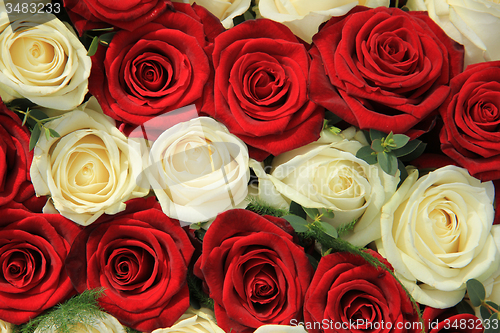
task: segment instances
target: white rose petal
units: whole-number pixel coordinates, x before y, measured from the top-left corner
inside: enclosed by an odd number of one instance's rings
[[[198,310],[193,308],[189,308],[176,322],[172,327],[168,328],[155,329],[152,333],[187,333],[191,332],[204,333],[225,333],[222,329],[216,325],[213,312],[211,310],[203,308]]]
[[[362,132],[352,127],[339,134],[335,135],[326,130],[322,132],[319,140],[313,143],[285,153],[275,157],[272,163],[272,171],[269,175],[264,172],[262,165],[252,161],[251,165],[259,179],[259,197],[266,202],[278,208],[287,208],[292,200],[304,207],[332,210],[335,215],[333,219],[321,219],[337,227],[344,225],[358,219],[352,232],[345,234],[343,238],[356,245],[363,246],[376,239],[380,238],[380,217],[381,209],[395,191],[399,180],[399,172],[396,177],[385,174],[378,165],[370,165],[355,156],[356,152],[367,143]]]
[[[53,14],[44,14],[13,16],[17,19],[11,23],[6,12],[0,12],[0,96],[6,102],[14,98],[26,98],[40,106],[63,110],[72,110],[81,104],[88,90],[88,78],[90,74],[91,62],[86,50],[70,27],[59,20]]]
[[[376,242],[380,253],[392,264],[398,276],[417,302],[437,308],[444,308],[453,306],[461,300],[465,292],[465,281],[474,278],[484,282],[499,266],[499,253],[491,232],[499,226],[492,226],[494,190],[491,182],[482,183],[468,174],[467,170],[453,166],[447,166],[430,173],[417,180],[419,172],[410,169],[409,176],[387,204],[382,208],[381,225],[382,238]]]
[[[229,132],[225,126],[208,117],[200,117],[176,125],[164,131],[152,145],[149,157],[150,166],[146,170],[146,175],[160,203],[165,214],[186,223],[193,223],[206,221],[224,211],[235,207],[244,200],[248,192],[249,171],[248,164],[248,150],[245,144],[238,138]]]
[[[284,24],[290,28],[294,34],[309,43],[312,43],[312,36],[318,32],[319,25],[332,17],[345,15],[350,10],[358,4],[374,8],[380,6],[389,7],[389,1],[385,0],[362,0],[358,2],[357,0],[258,0],[258,13],[257,17],[267,18]]]
[[[142,159],[137,149],[133,149],[127,139],[115,126],[114,120],[103,114],[94,98],[91,99],[83,111],[79,109],[66,113],[60,118],[50,122],[46,126],[53,129],[59,133],[60,137],[47,140],[42,133],[34,152],[34,157],[30,173],[37,196],[48,195],[52,196],[45,209],[50,212],[51,204],[62,215],[81,225],[87,225],[93,222],[103,214],[115,214],[125,209],[125,202],[129,199],[146,196],[150,190],[137,185],[137,177],[142,171]],[[92,108],[99,110],[95,112]]]
[[[6,322],[2,320],[0,320],[0,333],[12,333],[14,325],[10,323]]]
[[[103,313],[104,319],[95,319],[91,325],[85,324],[80,324],[77,326],[71,328],[71,333],[124,333],[126,332],[124,328],[118,321],[116,318],[106,313]],[[60,333],[53,328],[51,328],[42,330],[37,328],[34,333]]]
[[[220,20],[223,26],[228,29],[234,26],[233,19],[234,18],[246,12],[250,6],[251,0],[172,0],[175,2],[181,2],[193,4],[196,3],[196,4],[204,7]]]

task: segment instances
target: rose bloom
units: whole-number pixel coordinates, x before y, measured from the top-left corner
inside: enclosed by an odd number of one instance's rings
[[[309,69],[309,57],[305,47],[285,25],[265,19],[246,21],[219,35],[215,40],[213,59],[215,69],[214,106],[206,105],[202,111],[225,124],[231,133],[235,134],[249,146],[250,157],[261,160],[271,154],[276,155],[301,146],[318,139],[323,123],[323,108],[317,106],[309,100],[307,80]]]
[[[0,17],[0,95],[6,103],[14,98],[26,98],[38,105],[59,110],[71,110],[81,104],[88,90],[88,78],[90,74],[91,62],[86,50],[72,30],[52,14],[41,14],[21,16],[14,22],[10,22],[6,12],[1,12]]]
[[[426,329],[425,332],[432,333],[445,332],[468,333],[479,333],[484,332],[484,328],[480,319],[472,314],[466,313],[458,313],[456,308],[442,309],[437,309],[430,307],[426,307],[421,315]],[[492,326],[496,324],[492,324]]]
[[[176,125],[163,132],[153,144],[149,156],[149,165],[146,169],[146,175],[166,215],[190,223],[206,221],[224,211],[230,209],[243,202],[247,195],[248,191],[247,185],[250,178],[248,166],[248,150],[244,143],[228,131],[226,127],[211,118],[205,117],[200,117]]]
[[[352,232],[341,237],[356,245],[363,246],[376,239],[380,238],[380,217],[382,206],[389,200],[396,190],[399,180],[399,173],[395,176],[391,176],[382,171],[378,164],[370,165],[363,160],[356,157],[356,152],[362,147],[368,144],[363,133],[352,127],[336,135],[326,130],[322,131],[321,137],[318,141],[297,149],[276,156],[273,160],[270,174],[265,174],[261,166],[252,161],[251,165],[259,179],[259,196],[266,202],[274,206],[286,209],[292,200],[304,207],[332,210],[335,215],[333,219],[321,218],[336,227],[346,224],[358,219]]]
[[[193,4],[195,3],[205,8],[218,18],[226,29],[232,28],[234,26],[233,19],[234,18],[244,13],[249,9],[251,0],[221,0],[217,1],[209,0],[174,0],[174,2],[183,2]]]
[[[23,206],[14,201],[0,208],[0,262],[1,271],[0,278],[0,319],[19,325],[24,323],[75,294],[72,284],[65,270],[64,262],[71,246],[80,229],[77,225],[60,215],[56,214],[38,214],[27,211]]]
[[[50,199],[45,208],[54,213],[58,212],[62,215],[81,225],[87,225],[93,222],[103,214],[115,214],[125,209],[125,202],[130,199],[147,195],[150,190],[136,184],[136,180],[142,169],[142,161],[137,149],[132,148],[127,139],[115,126],[115,122],[110,118],[95,110],[100,110],[99,106],[93,97],[81,110],[76,110],[65,114],[60,118],[47,123],[46,126],[58,132],[61,136],[48,139],[42,134],[34,151],[34,157],[30,172],[35,190],[38,196],[50,195]],[[52,204],[56,211],[52,210]]]
[[[10,323],[0,320],[0,333],[13,333],[13,325]]]
[[[500,2],[493,0],[467,0],[460,2],[445,0],[409,0],[406,5],[412,10],[423,11],[427,11],[430,18],[434,20],[446,33],[450,37],[465,47],[465,66],[476,63],[494,60],[500,60],[500,46],[496,34],[490,32],[500,29]]]
[[[197,310],[190,307],[177,321],[172,327],[168,328],[161,328],[152,332],[155,333],[189,333],[193,332],[200,333],[224,333],[224,331],[216,324],[213,312],[211,310],[204,308]]]
[[[472,278],[484,281],[494,273],[500,264],[499,251],[495,243],[500,244],[498,229],[500,225],[492,225],[494,216],[493,202],[494,198],[494,188],[491,182],[482,183],[469,175],[466,170],[455,166],[446,166],[430,173],[417,180],[418,174],[417,170],[411,170],[408,177],[391,199],[382,209],[381,224],[382,238],[376,242],[378,251],[392,264],[398,277],[418,303],[438,308],[452,307],[462,299],[465,293],[465,283]]]
[[[105,0],[63,0],[64,6],[70,18],[81,36],[84,31],[99,28],[113,26],[130,31],[134,30],[153,20],[167,10],[171,4],[170,0],[127,0],[123,1]]]
[[[467,70],[457,76],[450,82],[451,92],[447,99],[439,110],[444,122],[440,137],[442,151],[454,160],[461,166],[467,169],[471,175],[484,181],[500,179],[500,171],[498,167],[500,160],[500,134],[497,130],[500,126],[500,61],[477,64],[469,66]]]
[[[408,131],[438,108],[444,101],[449,91],[448,81],[460,72],[463,66],[463,48],[447,36],[424,12],[405,12],[399,9],[382,7],[371,9],[359,6],[351,10],[346,16],[331,18],[313,38],[313,45],[310,52],[313,58],[310,74],[310,83],[311,99],[342,118],[349,123],[363,129],[375,129],[384,132],[404,133]],[[407,133],[410,135],[423,133],[415,129]]]
[[[46,198],[37,198],[32,184],[30,180],[30,168],[33,156],[33,152],[29,152],[30,131],[22,125],[20,118],[6,107],[0,99],[0,206],[4,205],[11,201],[23,203],[29,210],[36,212],[40,212],[46,201]]]
[[[66,269],[76,290],[80,293],[87,289],[105,288],[105,295],[99,298],[99,304],[106,311],[115,317],[122,323],[137,330],[150,332],[154,329],[171,326],[189,308],[189,293],[186,280],[187,268],[194,250],[187,235],[176,220],[172,220],[162,213],[154,197],[146,199],[136,199],[129,201],[126,210],[118,215],[101,217],[97,222],[83,229],[76,239],[66,261]]]
[[[192,7],[187,4],[175,3],[176,11],[169,11],[144,26],[132,31],[119,31],[113,38],[108,48],[99,48],[96,55],[92,57],[92,73],[90,79],[90,91],[99,101],[105,114],[117,120],[134,125],[139,125],[161,114],[195,103],[200,104],[204,89],[212,72],[209,61],[204,49],[208,44],[205,38],[213,39],[223,28],[218,20],[202,7],[198,6]]]
[[[357,4],[373,8],[381,6],[389,7],[389,0],[363,0],[359,1],[355,0],[351,1],[326,0],[258,0],[258,13],[257,17],[267,18],[284,24],[291,29],[293,33],[307,42],[311,43],[313,34],[316,34],[321,23],[325,22],[333,16],[341,16],[345,14]]]
[[[322,257],[306,295],[304,306],[304,321],[305,327],[310,333],[325,332],[353,332],[349,325],[350,322],[355,323],[356,331],[387,332],[421,332],[423,328],[419,324],[418,313],[400,283],[387,271],[382,268],[376,268],[361,257],[350,253],[338,252]],[[375,252],[367,250],[389,269],[392,269],[388,263]],[[318,327],[316,323],[329,323],[322,327]],[[384,326],[376,326],[377,323]]]
[[[283,219],[270,216],[262,216],[247,210],[235,209],[219,214],[204,236],[202,254],[195,266],[194,273],[206,283],[210,297],[214,299],[217,324],[226,332],[250,333],[260,326],[268,324],[278,324],[289,325],[292,320],[300,320],[302,316],[302,306],[305,293],[312,276],[312,267],[302,247],[294,243],[293,237],[289,232],[293,233],[293,228]]]
[[[79,324],[71,327],[71,332],[74,333],[126,333],[125,328],[121,325],[117,319],[110,315],[106,313],[102,313],[104,318],[93,318],[92,324]],[[53,326],[48,329],[44,327],[43,329],[37,328],[34,333],[60,333],[61,330],[56,331]]]

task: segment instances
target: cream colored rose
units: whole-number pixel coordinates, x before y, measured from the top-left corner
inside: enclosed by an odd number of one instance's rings
[[[74,333],[126,333],[124,327],[120,324],[116,318],[106,313],[103,313],[103,319],[97,318],[94,320],[92,324],[80,324],[74,327],[71,327],[71,332]],[[34,333],[60,333],[57,331],[53,328],[42,328],[44,329],[37,328]]]
[[[196,4],[204,7],[214,15],[221,20],[222,25],[227,29],[228,29],[234,26],[233,22],[233,18],[242,14],[246,12],[250,6],[251,0],[172,0],[175,2],[181,2],[193,4],[196,3]]]
[[[195,333],[225,333],[222,329],[216,325],[213,312],[211,310],[203,308],[198,310],[190,307],[176,322],[172,327],[168,328],[155,329],[152,333],[187,333],[191,332]]]
[[[412,10],[427,11],[430,18],[434,20],[446,33],[450,37],[465,47],[465,67],[470,64],[488,61],[500,60],[500,43],[498,39],[498,34],[494,31],[500,31],[500,2],[497,0],[465,0],[461,1],[453,0],[408,0],[407,6]]]
[[[130,199],[147,195],[149,190],[138,186],[136,180],[142,171],[142,160],[137,148],[129,146],[133,144],[116,128],[114,120],[103,114],[95,98],[91,98],[87,105],[71,112],[66,113],[60,118],[47,123],[47,127],[54,129],[60,134],[61,138],[50,138],[49,140],[42,134],[37,145],[34,150],[34,156],[30,174],[37,196],[47,195],[51,197],[45,209],[50,213],[51,204],[62,215],[81,225],[87,225],[93,222],[103,214],[115,214],[125,209],[125,202]]]
[[[150,165],[146,170],[146,175],[158,199],[165,214],[173,218],[189,223],[202,222],[214,217],[219,213],[232,208],[244,201],[248,191],[247,185],[249,180],[248,155],[248,150],[245,144],[238,138],[229,132],[225,126],[208,117],[200,117],[176,125],[163,132],[153,144],[149,156]]]
[[[448,165],[418,179],[418,170],[411,170],[408,177],[391,199],[382,209],[381,225],[382,238],[376,242],[378,250],[393,266],[397,275],[418,303],[438,308],[452,307],[462,299],[465,293],[465,282],[472,278],[484,281],[496,271],[500,261],[499,252],[495,243],[499,243],[498,225],[492,226],[494,215],[493,205],[494,191],[492,182],[481,182],[469,175],[466,169]]]
[[[258,329],[253,332],[256,333],[307,333],[303,326],[297,325],[298,326],[278,325],[263,325],[258,328]]]
[[[318,141],[275,157],[272,163],[272,169],[270,174],[265,174],[263,169],[255,161],[250,164],[259,179],[259,196],[266,202],[279,208],[287,208],[291,200],[304,207],[311,208],[328,209],[333,211],[335,215],[333,219],[322,219],[337,227],[358,219],[352,232],[342,237],[355,245],[363,246],[380,237],[380,215],[382,206],[386,203],[395,191],[399,180],[399,174],[395,177],[388,175],[377,165],[370,165],[355,156],[356,152],[363,146],[368,144],[362,132],[352,127],[336,135],[326,130],[322,131],[321,137]]]
[[[2,320],[0,320],[0,333],[12,333],[14,325],[10,323],[6,322]]]
[[[3,11],[0,14],[0,95],[4,102],[16,98],[26,98],[34,103],[45,107],[63,110],[72,110],[81,104],[88,89],[88,79],[91,67],[91,60],[86,54],[87,52],[72,29],[51,14],[23,15],[13,22],[9,22],[9,18],[18,18]],[[48,18],[52,18],[49,22]]]
[[[361,5],[373,8],[381,6],[389,7],[389,0],[288,0],[258,0],[258,12],[257,17],[267,18],[284,24],[291,29],[293,33],[307,42],[312,43],[312,36],[318,32],[319,25],[332,17],[345,15],[351,9],[357,5]]]

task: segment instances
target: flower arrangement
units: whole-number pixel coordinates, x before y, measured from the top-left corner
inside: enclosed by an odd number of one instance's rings
[[[494,29],[500,26],[500,12],[496,1],[409,0],[404,3],[375,0],[343,2],[328,0],[231,0],[217,1],[123,0],[0,0],[0,332],[39,333],[236,332],[241,333],[298,332],[500,332],[500,211],[499,207],[500,41]]]

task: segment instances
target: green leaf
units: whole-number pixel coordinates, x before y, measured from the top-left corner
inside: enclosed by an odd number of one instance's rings
[[[328,249],[328,250],[322,253],[322,256],[326,256],[330,254],[331,253],[333,249],[331,248]]]
[[[394,142],[396,146],[396,148],[400,148],[404,146],[408,143],[410,138],[408,136],[401,134],[395,134],[393,137]]]
[[[398,168],[400,172],[400,180],[398,184],[398,187],[401,186],[401,185],[408,176],[408,173],[404,164],[398,159]]]
[[[324,218],[326,218],[330,219],[334,218],[335,215],[333,211],[329,209],[323,209],[321,213],[322,213]]]
[[[39,139],[41,132],[41,126],[37,123],[33,129],[31,135],[29,145],[29,149],[30,151],[33,150],[37,143]]]
[[[480,308],[480,312],[481,316],[483,319],[488,318],[491,316],[492,313],[493,312],[484,305],[481,305]]]
[[[40,121],[41,120],[43,120],[49,118],[45,113],[38,109],[31,109],[30,112],[30,116],[35,118]]]
[[[48,139],[49,141],[51,136],[50,134],[50,130],[48,128],[44,127],[45,135],[45,136],[48,142]]]
[[[99,43],[99,37],[97,36],[95,37],[94,37],[89,47],[87,54],[87,56],[94,56],[97,51]]]
[[[330,224],[326,222],[322,222],[321,224],[324,229],[324,231],[325,233],[333,238],[337,238],[338,236],[338,234],[336,228],[331,225]]]
[[[474,307],[477,307],[481,305],[485,298],[485,291],[484,287],[482,283],[475,279],[471,279],[466,282],[467,291],[468,295],[471,302]]]
[[[396,155],[398,157],[404,156],[409,154],[415,150],[422,142],[419,140],[412,140],[403,146],[397,149],[392,150]]]
[[[380,140],[386,136],[386,134],[380,131],[372,129],[370,129],[370,137],[372,141],[379,139]]]
[[[306,219],[307,215],[302,206],[297,203],[293,201],[292,201],[290,205],[289,211],[290,213],[301,217],[304,219]]]
[[[377,163],[377,159],[376,155],[371,154],[374,153],[373,149],[369,146],[364,146],[357,151],[356,156],[356,157],[361,159],[371,165]]]
[[[116,33],[117,32],[109,32],[111,33],[106,33],[99,36],[99,42],[104,45],[107,46],[110,44],[113,38]]]
[[[58,132],[51,128],[49,128],[51,138],[52,137],[60,137],[60,134]]]
[[[342,121],[342,118],[338,116],[331,112],[325,112],[325,114],[324,118],[328,121],[328,125],[332,126]]]
[[[484,319],[483,321],[483,325],[485,325],[485,329],[484,333],[496,333],[500,332],[499,318],[498,313],[493,313],[489,318],[488,322],[484,322]]]
[[[420,156],[424,151],[427,145],[427,144],[423,142],[419,142],[421,143],[416,147],[417,148],[410,153],[400,157],[403,162],[409,162],[414,160]]]
[[[372,141],[371,147],[375,152],[379,153],[384,151],[384,146],[383,148],[382,143],[380,139],[376,139]]]
[[[491,301],[486,301],[486,303],[492,307],[497,310],[499,310],[499,305],[498,305],[495,303]]]
[[[303,209],[310,218],[314,220],[319,214],[319,210],[315,208],[310,208],[302,207]]]
[[[294,215],[286,215],[282,217],[287,220],[297,233],[298,232],[307,232],[308,230],[309,229],[305,226],[308,224],[306,220],[298,216]]]
[[[108,27],[106,28],[97,28],[89,30],[90,31],[94,32],[109,31],[113,31],[114,29],[114,27]]]
[[[308,256],[309,261],[315,270],[317,269],[318,265],[318,260],[311,255],[306,253],[307,258]]]
[[[29,114],[31,110],[30,111],[29,107],[24,115],[22,123],[22,126],[25,126],[26,122],[28,119],[29,118]]]
[[[378,154],[377,155],[377,159],[379,164],[384,172],[392,176],[394,176],[396,173],[398,169],[398,161],[395,155],[391,152],[387,153],[386,152],[382,152]]]
[[[250,20],[255,19],[255,17],[250,10],[247,10],[244,14],[244,19],[246,20]]]
[[[198,230],[202,227],[197,223],[193,223],[189,225],[190,229],[197,230]]]
[[[464,300],[463,300],[456,305],[456,309],[459,314],[463,314],[467,313],[470,314],[475,315],[475,311],[474,310],[469,303]]]

